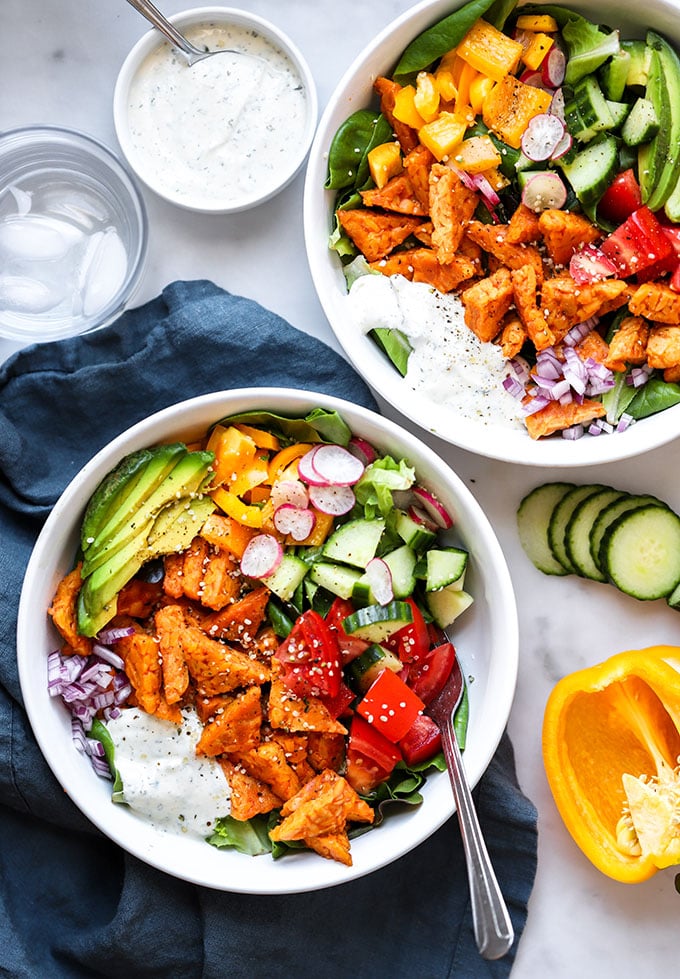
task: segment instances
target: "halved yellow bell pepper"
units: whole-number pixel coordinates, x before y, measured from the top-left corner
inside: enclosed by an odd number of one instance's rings
[[[548,782],[564,824],[581,850],[600,871],[619,882],[631,883],[645,881],[661,868],[680,862],[680,826],[677,821],[680,793],[680,647],[657,646],[620,653],[598,665],[570,674],[557,683],[546,704],[543,728],[543,759]]]

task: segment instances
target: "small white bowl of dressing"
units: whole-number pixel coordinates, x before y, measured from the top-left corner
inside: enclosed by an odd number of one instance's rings
[[[294,43],[273,24],[255,15],[234,8],[200,7],[171,16],[170,21],[197,48],[236,50],[236,54],[226,52],[190,66],[186,58],[154,29],[146,33],[131,50],[119,73],[114,94],[114,122],[118,141],[130,166],[147,187],[167,201],[185,209],[206,213],[225,214],[245,210],[272,198],[293,180],[305,161],[316,129],[318,107],[315,83],[307,63]]]

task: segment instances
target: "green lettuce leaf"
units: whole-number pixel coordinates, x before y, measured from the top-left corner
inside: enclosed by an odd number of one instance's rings
[[[207,838],[207,842],[218,848],[231,848],[248,855],[255,856],[272,851],[272,844],[268,834],[268,818],[257,816],[247,821],[239,821],[230,816],[217,818],[213,833]]]
[[[364,509],[364,514],[367,519],[372,519],[378,512],[387,518],[394,508],[392,492],[396,490],[405,490],[411,487],[415,481],[415,470],[404,460],[395,461],[391,456],[385,456],[375,461],[367,466],[361,478],[354,488],[357,501]]]

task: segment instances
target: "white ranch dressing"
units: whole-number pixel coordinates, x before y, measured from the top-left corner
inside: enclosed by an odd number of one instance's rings
[[[219,202],[230,207],[277,188],[282,171],[289,171],[299,153],[307,122],[307,100],[304,85],[294,64],[282,50],[254,30],[221,23],[208,23],[185,29],[186,37],[197,47],[237,49],[244,55],[223,54],[202,60],[190,68],[185,58],[167,43],[160,44],[143,62],[131,84],[128,102],[129,135],[141,169],[152,173],[155,182],[189,205],[209,207]]]
[[[464,322],[464,307],[457,295],[441,293],[426,283],[414,283],[400,275],[365,274],[355,279],[347,298],[352,324],[364,334],[377,327],[402,330],[412,345],[405,382],[415,391],[431,399],[434,404],[455,412],[458,418],[510,428],[522,428],[519,402],[503,386],[503,380],[511,372],[499,346],[491,343],[482,343]]]
[[[204,838],[211,833],[216,817],[228,815],[230,811],[230,789],[220,765],[211,758],[195,756],[195,747],[203,728],[195,712],[184,709],[182,727],[134,708],[121,710],[121,715],[105,723],[115,745],[115,765],[122,779],[124,800],[131,808],[161,830],[196,835]]]

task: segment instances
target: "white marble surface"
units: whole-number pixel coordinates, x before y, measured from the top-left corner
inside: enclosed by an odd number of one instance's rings
[[[627,648],[680,641],[680,619],[661,603],[640,604],[605,586],[579,580],[544,578],[530,566],[518,543],[513,515],[524,492],[558,473],[493,462],[429,439],[465,481],[488,513],[503,547],[514,578],[521,623],[521,659],[516,697],[509,725],[516,752],[520,783],[539,810],[539,863],[527,926],[512,973],[513,979],[572,979],[577,976],[617,979],[677,975],[677,942],[680,902],[671,869],[638,886],[619,885],[597,872],[577,849],[558,818],[544,775],[540,750],[541,719],[547,695],[559,676]],[[116,74],[129,48],[147,28],[137,13],[122,0],[2,0],[3,57],[0,61],[1,120],[4,128],[40,123],[61,124],[83,130],[116,147],[110,102]],[[155,296],[165,284],[177,278],[208,278],[231,291],[253,298],[299,327],[337,347],[313,289],[304,254],[301,209],[303,175],[277,198],[261,208],[232,217],[212,218],[186,214],[146,194],[152,232],[148,265],[136,302]],[[316,78],[321,108],[347,66],[375,33],[410,6],[408,0],[346,0],[345,4],[325,0],[249,0],[248,9],[276,22],[302,49]],[[677,441],[638,460],[559,474],[575,481],[603,481],[624,489],[657,493],[680,511],[680,489],[674,475],[680,445]],[[163,10],[173,14],[189,5],[179,0],[162,0]],[[16,345],[0,339],[0,360],[11,354]]]

